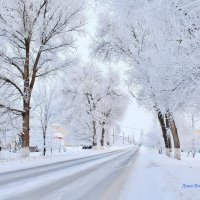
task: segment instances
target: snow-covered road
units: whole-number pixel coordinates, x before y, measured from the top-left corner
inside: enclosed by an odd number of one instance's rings
[[[128,148],[91,156],[70,160],[47,164],[42,166],[38,166],[26,169],[23,169],[15,171],[7,172],[0,174],[0,199],[13,200],[53,200],[113,200],[117,199],[121,188],[129,172],[131,166],[136,156],[137,150],[136,146],[131,148]]]

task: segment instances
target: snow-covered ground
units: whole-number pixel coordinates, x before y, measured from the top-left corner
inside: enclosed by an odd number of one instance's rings
[[[96,155],[117,150],[123,149],[125,147],[113,147],[107,148],[100,150],[94,150],[92,149],[88,150],[84,150],[80,147],[67,147],[65,152],[56,152],[55,151],[53,155],[42,156],[40,152],[38,153],[30,153],[30,157],[26,158],[22,158],[17,156],[12,156],[12,159],[6,160],[7,159],[0,160],[0,173],[16,170],[20,169],[24,169],[26,168],[39,166],[47,164],[55,163],[69,160],[74,159],[81,158],[89,156]]]
[[[88,200],[107,199],[107,194],[104,199],[104,196],[114,183],[123,183],[117,178],[123,174],[124,174],[126,167],[128,167],[137,151],[137,147],[131,147],[108,152],[101,153],[97,155],[92,155],[75,159],[56,162],[38,166],[33,166],[26,169],[8,172],[0,173],[0,200],[6,200],[12,199],[19,200],[33,200],[37,199],[46,200],[55,200],[59,199],[68,200],[79,200],[77,199]]]
[[[176,160],[169,158],[164,155],[159,155],[156,151],[142,147],[137,151],[136,147],[128,148],[114,148],[103,150],[93,151],[95,150],[69,149],[65,154],[50,156],[45,158],[39,157],[4,162],[0,162],[0,199],[28,199],[33,199],[72,200],[162,200],[200,200],[200,162],[199,155],[195,158],[184,156],[181,161]]]
[[[131,200],[135,199],[140,200],[198,200],[200,199],[200,160],[198,156],[196,158],[186,157],[184,154],[181,161],[176,160],[169,158],[164,155],[160,155],[156,152],[142,147],[137,155],[137,158],[136,158],[126,182],[121,189],[119,200]]]

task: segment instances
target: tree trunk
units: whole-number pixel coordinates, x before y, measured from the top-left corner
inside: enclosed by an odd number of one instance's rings
[[[181,160],[181,156],[180,143],[178,134],[177,129],[174,118],[173,118],[172,114],[168,113],[168,117],[170,124],[170,128],[171,130],[174,143],[174,158],[179,159],[177,160]]]
[[[105,141],[105,128],[103,126],[102,130],[101,139],[101,146],[104,147]]]
[[[30,143],[29,138],[30,122],[30,116],[29,107],[29,103],[24,102],[24,106],[23,121],[23,130],[22,145],[22,156],[24,157],[28,157],[29,155],[29,141]]]
[[[166,130],[167,138],[167,142],[169,145],[169,156],[172,157],[172,144],[171,140],[170,127],[170,123],[168,118],[166,114],[165,115],[165,120]]]
[[[161,128],[163,135],[164,142],[166,150],[166,155],[170,157],[171,142],[172,141],[168,139],[167,134],[167,130],[166,128],[164,119],[162,114],[159,110],[158,114],[158,118]]]
[[[30,86],[29,71],[30,47],[30,38],[26,39],[25,40],[26,54],[26,58],[24,68],[24,76],[23,78],[24,82],[24,86],[23,103],[23,129],[22,152],[22,156],[24,157],[28,157],[29,155],[29,140],[30,122],[30,97],[31,93]]]
[[[46,154],[46,135],[44,133],[43,138],[43,146],[44,144],[43,149],[43,156],[47,155]]]
[[[91,122],[93,123],[93,137],[92,146],[95,148],[97,145],[96,130],[96,122],[95,121]]]

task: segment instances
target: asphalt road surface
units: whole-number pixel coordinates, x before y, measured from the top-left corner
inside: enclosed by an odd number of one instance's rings
[[[130,148],[123,149],[97,155],[54,163],[36,167],[4,173],[0,173],[0,200],[117,200],[121,189],[134,163],[134,159],[136,158],[138,149],[137,147],[132,147]]]

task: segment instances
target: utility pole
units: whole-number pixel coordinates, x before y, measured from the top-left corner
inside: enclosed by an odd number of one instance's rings
[[[115,137],[114,139],[115,135],[114,137],[115,134],[114,129],[114,125],[113,128],[113,147],[114,145],[115,139],[114,141]]]
[[[134,134],[133,132],[133,145],[135,143]]]
[[[129,141],[130,137],[128,134],[128,145],[130,141],[130,139]]]
[[[124,143],[124,131],[123,133],[123,145]]]
[[[140,136],[140,145],[143,145],[143,138],[144,140],[143,136],[144,138],[144,133],[143,129],[141,129]]]
[[[194,115],[192,113],[192,125],[193,135],[195,131],[195,124],[194,119]]]
[[[194,114],[192,112],[192,128],[193,134],[192,132],[193,136],[192,138],[194,139],[192,139],[193,143],[194,146],[195,140],[195,125]]]
[[[7,128],[5,128],[5,132],[4,130],[3,135],[5,144],[5,148],[7,151]]]

